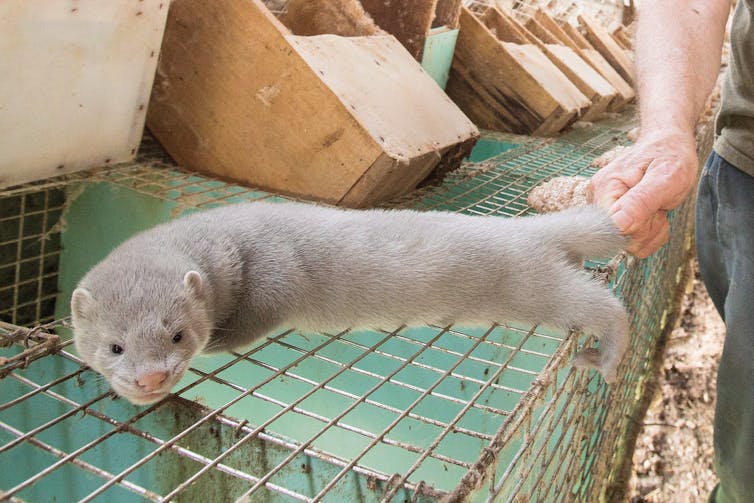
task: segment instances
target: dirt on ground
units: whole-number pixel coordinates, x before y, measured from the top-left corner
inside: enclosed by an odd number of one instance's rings
[[[724,326],[696,271],[692,290],[684,299],[680,325],[671,335],[665,350],[658,389],[645,417],[643,429],[638,436],[629,491],[631,503],[688,503],[705,502],[709,493],[717,482],[713,464],[713,427],[716,375],[724,337]]]

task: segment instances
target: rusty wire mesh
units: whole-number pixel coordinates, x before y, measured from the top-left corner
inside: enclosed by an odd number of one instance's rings
[[[482,13],[487,9],[494,6],[513,16],[520,21],[525,22],[531,18],[537,10],[541,9],[546,11],[551,17],[560,21],[578,25],[578,15],[585,15],[598,21],[607,28],[614,28],[620,24],[625,7],[624,1],[618,0],[581,0],[577,1],[569,0],[464,0],[463,5],[476,12]]]
[[[104,382],[81,363],[67,338],[55,336],[50,305],[41,303],[42,289],[24,292],[13,282],[14,304],[2,313],[7,322],[0,326],[0,462],[15,469],[6,471],[0,487],[5,497],[35,499],[54,487],[61,499],[288,501],[469,500],[530,501],[608,501],[620,494],[661,335],[670,328],[685,284],[685,268],[690,251],[691,201],[672,215],[671,243],[650,260],[591,265],[603,268],[632,313],[632,347],[621,368],[621,383],[609,389],[594,372],[574,371],[569,361],[583,337],[527,326],[491,326],[481,331],[457,327],[390,328],[376,333],[303,334],[293,330],[273,334],[245,352],[196,362],[170,398],[150,407],[135,407],[114,398]],[[489,160],[467,164],[439,185],[426,187],[388,206],[506,216],[529,214],[526,198],[531,187],[556,175],[591,175],[591,159],[626,140],[625,133],[634,123],[629,115],[552,139],[490,134],[485,138],[511,147]],[[59,190],[78,191],[99,183],[177,204],[176,214],[188,209],[275,196],[179,172],[148,141],[137,163],[11,190],[0,196],[0,201]],[[52,227],[64,203],[46,205]],[[7,256],[18,281],[17,254]],[[17,325],[44,322],[33,332]],[[34,306],[33,315],[18,315],[28,304]],[[13,233],[16,245],[28,236]],[[45,276],[37,266],[35,283]],[[61,489],[60,480],[76,481]],[[45,254],[32,256],[36,265]]]

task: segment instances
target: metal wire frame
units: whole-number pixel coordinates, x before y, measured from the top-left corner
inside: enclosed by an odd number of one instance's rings
[[[586,14],[607,26],[612,26],[620,23],[624,6],[621,0],[614,1],[608,0],[475,0],[465,0],[464,5],[474,12],[482,14],[490,7],[497,7],[514,16],[520,21],[525,22],[533,17],[536,11],[540,9],[545,10],[549,16],[561,22],[576,24],[578,14]]]
[[[62,214],[64,198],[60,190],[45,190],[37,192],[20,194],[0,193],[0,300],[0,319],[15,324],[42,323],[52,320],[48,313],[55,300],[57,281],[57,262],[60,251],[60,227],[58,223]]]
[[[50,328],[66,321],[62,320],[38,326],[32,329],[26,329],[0,321],[0,330],[7,332],[5,333],[0,332],[0,348],[7,347],[17,343],[24,347],[23,351],[8,357],[0,357],[0,378],[4,377],[13,370],[17,368],[25,368],[31,362],[49,354],[55,353],[61,346],[60,338],[55,334],[49,332]]]
[[[132,423],[157,409],[159,405],[153,406],[125,422],[118,422],[91,408],[94,404],[109,397],[109,392],[102,393],[82,405],[49,389],[66,380],[75,379],[87,369],[81,369],[43,385],[32,381],[14,372],[9,373],[10,377],[32,388],[30,393],[0,406],[0,412],[42,392],[70,406],[70,410],[57,418],[24,433],[5,423],[0,423],[0,428],[16,436],[15,440],[0,447],[0,454],[26,441],[59,457],[59,461],[5,493],[5,497],[10,497],[39,480],[66,463],[71,462],[106,479],[106,483],[83,500],[88,501],[102,493],[112,485],[117,484],[142,496],[159,501],[166,501],[179,493],[209,469],[218,469],[254,482],[249,494],[263,485],[267,488],[302,500],[317,501],[346,473],[353,469],[385,481],[390,480],[388,474],[374,473],[367,468],[358,465],[358,461],[369,448],[378,442],[389,442],[388,432],[401,418],[410,416],[414,406],[399,411],[399,417],[379,435],[360,432],[372,438],[372,442],[359,457],[349,460],[339,460],[343,468],[338,476],[313,499],[297,495],[268,481],[285,464],[294,459],[297,454],[306,450],[309,455],[320,456],[332,463],[333,458],[309,447],[314,438],[297,445],[283,464],[260,478],[245,474],[221,464],[222,459],[246,442],[251,436],[264,435],[263,429],[273,422],[275,417],[255,428],[243,427],[245,434],[238,442],[213,460],[205,459],[201,455],[178,446],[177,442],[201,423],[217,418],[221,412],[245,396],[253,393],[270,400],[257,391],[274,377],[249,389],[239,388],[217,376],[222,371],[242,359],[252,361],[252,350],[244,354],[236,354],[234,360],[210,373],[192,370],[202,378],[175,394],[179,395],[206,379],[211,379],[244,392],[223,407],[215,409],[194,425],[168,440],[163,441],[133,427]],[[167,448],[205,464],[202,469],[165,496],[158,496],[154,492],[125,480],[127,475],[153,458]],[[158,448],[149,455],[117,475],[82,462],[75,462],[82,454],[121,431],[127,431],[158,444]],[[81,411],[114,425],[115,429],[70,453],[66,453],[35,439],[35,435],[63,421],[76,415]],[[336,425],[344,427],[339,421],[357,404],[367,399],[371,392],[392,379],[402,369],[431,347],[440,337],[448,332],[449,328],[438,332],[430,343],[424,346],[416,345],[418,349],[412,357],[405,360],[402,365],[389,374],[381,377],[381,381],[335,418],[331,419],[319,434]],[[302,412],[296,406],[317,390],[323,388],[345,370],[350,369],[361,359],[377,350],[384,343],[398,334],[384,333],[384,338],[370,347],[364,347],[359,357],[347,364],[342,364],[341,370],[319,383],[308,394],[285,406],[278,416],[289,411]],[[459,355],[455,365],[447,369],[434,369],[442,373],[433,386],[424,390],[414,405],[426,396],[466,358],[472,358],[471,354],[476,347],[485,341],[493,327],[484,336],[476,340],[465,353]],[[302,360],[316,354],[317,350],[342,338],[338,335],[332,337],[315,349],[302,353],[300,357],[285,367],[277,369],[277,375],[295,376],[291,370]],[[443,433],[466,431],[455,424],[464,411],[473,406],[481,393],[487,387],[481,387],[474,399],[468,402],[454,421],[445,424],[435,420],[435,424],[443,424]],[[496,379],[516,353],[512,351],[507,362],[497,364],[498,369],[490,375],[486,386],[493,386]],[[535,332],[529,331],[514,349],[526,351],[521,347]],[[465,468],[469,467],[468,463],[461,463],[448,457],[434,454],[445,462],[457,463]],[[62,349],[61,356],[80,364],[80,359]],[[264,342],[263,346],[283,341],[286,333]],[[430,455],[431,451],[412,447],[412,451]],[[499,413],[504,412],[488,407],[481,407],[486,411]],[[414,418],[421,420],[430,419],[418,414],[413,414]],[[489,435],[479,434],[483,438],[488,439]],[[271,437],[265,441],[274,441]]]
[[[605,127],[595,134],[572,132],[567,139],[567,145],[573,145],[573,150],[567,151],[563,144],[565,137],[556,143],[546,138],[530,138],[523,143],[517,135],[497,134],[499,138],[521,145],[480,163],[466,165],[460,170],[449,175],[441,187],[428,187],[391,202],[386,206],[395,207],[409,206],[421,210],[448,210],[477,215],[491,215],[521,216],[536,213],[526,200],[532,187],[541,182],[560,176],[579,176],[590,177],[598,169],[590,165],[593,159],[613,147],[628,142],[624,133],[631,129],[631,124],[621,124],[614,127]],[[491,170],[488,166],[505,162],[506,170]]]
[[[207,380],[241,394],[236,399],[203,412],[199,421],[166,440],[136,427],[135,422],[159,410],[159,403],[126,420],[115,420],[92,407],[109,397],[103,392],[82,403],[52,391],[52,383],[33,382],[16,369],[8,376],[33,390],[14,402],[0,406],[1,411],[41,393],[71,408],[59,417],[24,433],[3,422],[0,428],[15,437],[15,445],[25,441],[58,456],[59,461],[12,490],[10,497],[70,462],[101,477],[105,483],[84,498],[90,501],[114,485],[156,501],[165,501],[188,490],[192,484],[215,470],[247,483],[246,495],[254,499],[266,492],[306,501],[317,501],[325,497],[324,486],[315,494],[302,494],[275,482],[273,477],[302,454],[341,467],[326,488],[335,487],[350,470],[384,485],[387,497],[402,489],[437,498],[480,490],[484,482],[489,498],[541,497],[566,502],[574,495],[557,490],[563,481],[579,485],[583,501],[596,490],[594,480],[583,474],[591,469],[613,477],[598,448],[614,444],[625,429],[626,417],[607,413],[612,405],[627,411],[636,388],[628,387],[617,397],[593,378],[567,369],[567,361],[577,342],[571,334],[563,341],[532,328],[520,331],[525,339],[513,346],[491,340],[488,332],[479,337],[445,326],[430,341],[415,341],[403,331],[385,332],[373,346],[350,340],[347,333],[329,335],[315,348],[297,347],[291,333],[278,334],[245,354],[235,354],[227,364],[208,372],[192,367],[197,380],[175,393],[182,397]],[[529,188],[550,176],[590,173],[590,158],[622,141],[627,124],[582,133],[576,132],[556,142],[501,135],[520,146],[492,159],[492,164],[506,164],[505,175],[482,162],[453,175],[440,187],[427,187],[410,200],[396,203],[424,209],[445,209],[480,214],[525,214],[528,210],[524,198]],[[296,414],[321,423],[320,435],[326,430],[344,430],[366,438],[368,447],[383,444],[402,449],[416,456],[413,465],[399,475],[377,470],[362,462],[366,448],[349,458],[317,448],[315,437],[299,440],[283,437],[262,425],[250,425],[224,414],[233,404],[250,397],[280,407],[280,414]],[[312,386],[315,391],[325,391],[442,429],[427,446],[391,437],[396,420],[380,431],[369,431],[348,422],[347,412],[329,417],[307,408],[303,398],[288,402],[265,393],[263,385],[281,376]],[[378,380],[378,385],[397,386],[463,409],[452,418],[439,420],[416,409],[417,400],[408,407],[396,407],[370,395],[378,386],[359,394],[338,387],[333,378],[313,380],[297,369],[298,363],[315,360],[337,368],[338,376],[350,371]],[[172,201],[182,201],[183,189],[202,187],[200,204],[215,204],[215,194],[202,177],[180,174],[177,182],[168,182],[171,175],[145,166],[102,173],[99,178]],[[132,434],[157,446],[150,455],[119,471],[79,463],[81,456],[121,432]],[[164,452],[170,452],[199,463],[203,468],[162,494],[128,480],[130,474]],[[115,428],[69,453],[40,441],[36,435],[74,417],[69,411],[83,412]],[[447,333],[467,338],[474,347],[488,343],[550,361],[540,374],[516,367],[509,359],[502,363],[476,358],[472,349],[460,351],[443,348],[438,342]],[[250,473],[223,462],[253,437],[289,450],[289,455],[269,473]],[[217,455],[207,455],[180,444],[188,434],[213,421],[236,429],[242,438]],[[481,403],[478,392],[468,402],[439,391],[439,383],[451,378],[519,395],[516,407],[507,410]],[[450,494],[429,487],[410,475],[429,458],[468,470],[457,488]],[[385,375],[357,366],[366,355],[377,355],[399,362],[400,368],[417,367],[436,373],[434,386],[419,387],[403,380],[395,373]],[[617,284],[624,296],[637,297],[638,277],[650,284],[663,284],[677,272],[648,263],[620,269]],[[489,443],[475,462],[451,458],[437,449],[444,437],[451,434],[463,434]],[[270,370],[271,376],[250,389],[221,377],[222,371],[245,362]],[[457,419],[472,409],[490,415],[505,423],[497,432],[477,431],[461,425]],[[286,365],[272,365],[255,354],[272,345],[294,352],[297,357]],[[339,362],[319,351],[336,343],[356,349],[360,354],[348,362]],[[624,370],[630,378],[642,378],[641,356],[657,341],[648,335],[641,348]],[[462,373],[458,362],[476,360],[495,369],[486,380]],[[504,372],[517,372],[532,380],[525,389],[497,384],[494,377]],[[448,367],[433,367],[417,358],[429,350],[439,350],[455,359]],[[523,345],[534,337],[561,343],[554,356],[529,350]],[[395,355],[381,345],[391,339],[417,346],[414,357]],[[522,439],[511,463],[495,468],[500,451],[511,445],[516,438]],[[644,303],[633,317],[654,323],[661,318]],[[564,400],[596,413],[590,418],[561,407]],[[604,430],[587,443],[574,441],[581,434],[592,434],[596,427]],[[79,377],[88,370],[80,369],[56,380],[56,384]],[[80,363],[76,357],[64,350],[57,357]],[[0,454],[12,448],[0,446]],[[181,186],[176,196],[169,191]],[[248,197],[259,197],[251,190]]]

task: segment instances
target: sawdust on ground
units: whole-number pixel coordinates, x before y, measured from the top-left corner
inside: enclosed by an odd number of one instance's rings
[[[645,418],[643,429],[638,436],[629,491],[631,503],[688,503],[705,502],[717,479],[714,471],[712,430],[714,410],[716,375],[724,337],[724,326],[697,273],[692,290],[683,301],[681,325],[673,331],[665,350],[658,389]]]

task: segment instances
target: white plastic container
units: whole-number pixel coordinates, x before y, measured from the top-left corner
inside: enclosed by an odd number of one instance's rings
[[[141,138],[170,0],[1,0],[0,5],[0,188],[74,171],[128,160],[134,156]]]

